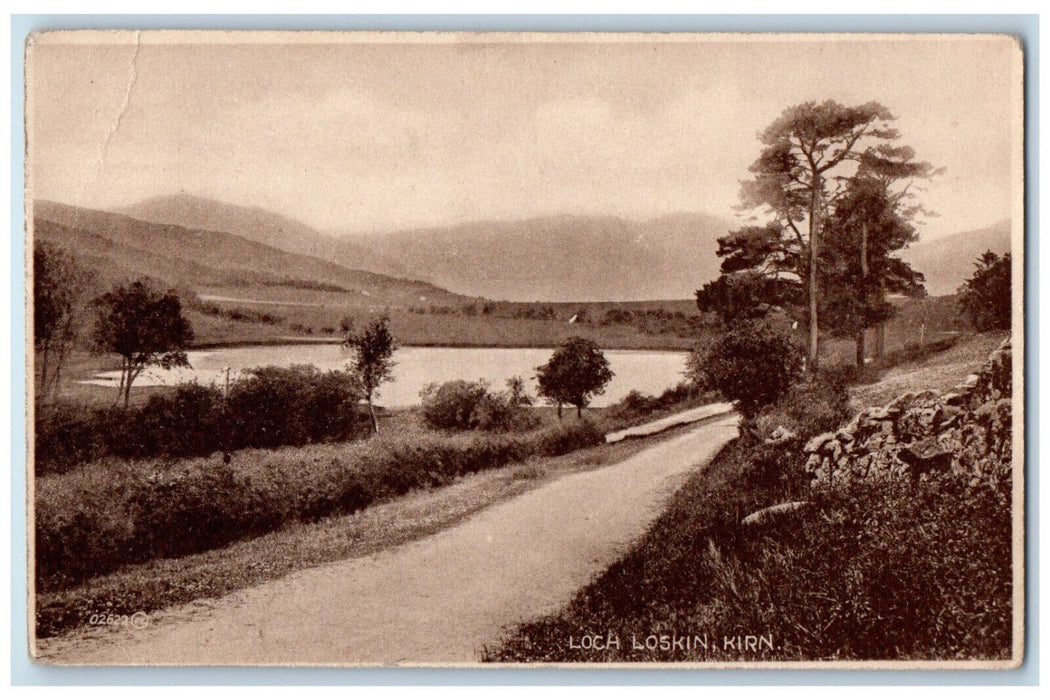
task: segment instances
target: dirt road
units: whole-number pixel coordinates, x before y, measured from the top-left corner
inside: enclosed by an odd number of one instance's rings
[[[307,570],[216,600],[152,614],[147,629],[107,629],[44,640],[38,651],[45,662],[81,664],[291,664],[312,665],[474,663],[482,646],[497,643],[508,626],[561,609],[582,586],[616,560],[647,528],[688,473],[707,462],[736,432],[737,417],[726,415],[648,449],[623,462],[597,470],[566,476],[483,512],[441,533],[377,554]]]

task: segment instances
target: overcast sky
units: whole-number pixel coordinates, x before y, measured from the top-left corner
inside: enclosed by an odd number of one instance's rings
[[[724,36],[715,40],[487,42],[467,44],[428,41],[347,43],[332,38],[290,41],[196,41],[164,35],[120,34],[102,44],[59,35],[38,41],[30,55],[31,126],[30,161],[33,196],[99,208],[122,206],[155,195],[183,192],[269,208],[323,229],[380,230],[549,214],[612,214],[638,219],[686,210],[732,217],[740,184],[760,148],[756,135],[789,104],[831,98],[850,105],[877,99],[896,113],[903,141],[946,173],[929,185],[924,201],[941,215],[926,225],[927,237],[986,225],[1010,216],[1017,188],[1011,189],[1011,156],[1021,148],[1009,126],[1021,118],[1012,69],[1020,57],[1011,41],[1000,38],[752,39]]]

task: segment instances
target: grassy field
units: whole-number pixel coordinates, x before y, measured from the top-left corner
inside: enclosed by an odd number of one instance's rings
[[[805,434],[778,446],[736,440],[685,485],[641,542],[557,613],[523,625],[485,655],[488,662],[765,661],[891,659],[1005,659],[1011,652],[1012,597],[1010,489],[973,488],[967,478],[949,474],[919,481],[864,482],[810,490],[802,469]],[[981,335],[906,371],[923,372],[912,379],[940,378],[942,369],[982,352],[999,338]],[[776,504],[807,501],[805,506],[759,526],[742,524],[746,515]],[[866,387],[873,392],[895,390],[891,380]]]

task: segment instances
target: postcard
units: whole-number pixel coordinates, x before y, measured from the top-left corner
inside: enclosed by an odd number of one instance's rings
[[[81,30],[32,33],[26,46],[26,205],[29,606],[28,654],[44,665],[1009,669],[1024,661],[1024,48],[1004,34],[548,33]]]

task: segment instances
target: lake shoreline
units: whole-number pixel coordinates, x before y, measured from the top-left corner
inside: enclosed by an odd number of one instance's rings
[[[265,346],[322,345],[341,345],[342,341],[337,338],[288,337],[261,340],[225,341],[192,344],[187,347],[187,351],[200,351]],[[560,346],[555,344],[533,343],[516,343],[510,342],[502,344],[463,342],[450,341],[452,342],[415,342],[400,344],[399,348],[439,348],[462,349],[530,349],[553,350]],[[690,350],[663,344],[651,345],[601,345],[602,350],[625,352],[636,351],[643,352],[664,352],[689,353]]]

